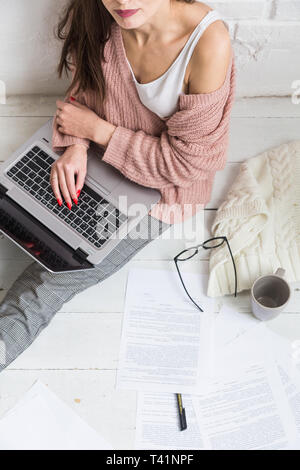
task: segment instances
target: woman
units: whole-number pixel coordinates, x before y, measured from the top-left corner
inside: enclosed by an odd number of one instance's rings
[[[28,266],[8,291],[0,307],[0,339],[5,346],[6,356],[2,370],[27,348],[63,305],[76,294],[100,282],[118,270],[149,242],[172,224],[193,215],[201,203],[201,209],[209,200],[214,174],[225,166],[228,140],[230,113],[234,98],[235,80],[234,58],[227,28],[217,12],[203,3],[183,0],[71,0],[58,28],[58,34],[64,43],[58,71],[70,70],[68,58],[72,58],[73,80],[64,102],[57,101],[57,112],[53,120],[53,149],[64,153],[53,165],[50,177],[53,191],[60,206],[64,201],[72,211],[72,201],[76,204],[85,179],[87,164],[87,150],[92,140],[104,150],[102,159],[119,170],[124,176],[141,185],[156,188],[161,192],[161,199],[135,229],[138,237],[130,232],[102,262],[90,271],[57,274],[49,273],[37,261]]]

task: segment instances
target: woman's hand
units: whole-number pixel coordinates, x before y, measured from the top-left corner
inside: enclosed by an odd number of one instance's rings
[[[101,118],[93,111],[86,106],[78,102],[72,97],[70,98],[73,104],[60,101],[56,101],[57,107],[56,118],[58,126],[58,130],[62,133],[81,138],[85,138],[103,146],[107,146],[112,135],[116,127],[110,123]]]
[[[77,206],[79,194],[84,184],[87,171],[87,148],[83,145],[79,144],[75,144],[68,147],[61,157],[53,163],[51,168],[50,181],[54,194],[60,206],[62,205],[62,194],[66,202],[69,209],[71,210],[72,204],[72,199]],[[75,180],[75,175],[77,176],[76,181]]]
[[[76,101],[73,101],[74,104],[64,102],[58,100],[56,103],[57,106],[56,119],[58,126],[58,130],[62,133],[81,138],[85,138],[90,140],[94,140],[93,139],[99,118],[97,114],[86,106],[81,104]]]

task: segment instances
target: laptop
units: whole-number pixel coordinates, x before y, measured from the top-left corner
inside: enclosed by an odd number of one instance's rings
[[[78,205],[73,204],[70,212],[65,203],[59,207],[50,184],[51,165],[64,153],[52,151],[52,129],[53,117],[46,124],[39,129],[0,166],[0,232],[48,270],[54,273],[91,269],[102,261],[114,248],[139,222],[159,200],[161,196],[159,191],[136,184],[121,174],[118,170],[102,161],[103,149],[92,142],[88,150],[87,173],[84,186],[78,199]]]

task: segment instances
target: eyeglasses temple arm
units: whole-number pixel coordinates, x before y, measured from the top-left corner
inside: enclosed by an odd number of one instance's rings
[[[189,294],[186,288],[181,275],[177,264],[177,260],[176,258],[174,259],[176,268],[182,284],[186,293],[195,306],[202,312],[204,312],[202,308],[195,302]]]

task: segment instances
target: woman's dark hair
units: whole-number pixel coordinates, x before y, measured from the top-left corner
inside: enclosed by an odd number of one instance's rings
[[[68,95],[71,91],[75,94],[89,90],[96,92],[100,97],[102,103],[105,98],[105,82],[102,70],[100,59],[104,61],[104,47],[111,34],[111,25],[116,21],[105,7],[101,0],[70,0],[62,12],[62,16],[55,30],[55,34],[56,38],[64,41],[60,60],[57,70],[60,79],[64,70],[68,77],[68,72],[71,71],[70,64],[76,65],[75,72],[72,82],[67,90],[66,95]],[[195,0],[176,0],[188,3],[194,3]]]

